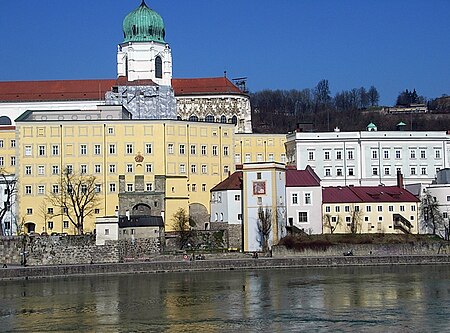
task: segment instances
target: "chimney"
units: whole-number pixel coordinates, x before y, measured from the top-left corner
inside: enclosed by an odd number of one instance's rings
[[[402,171],[397,171],[397,187],[402,188],[404,188],[403,180],[403,176],[401,172]]]

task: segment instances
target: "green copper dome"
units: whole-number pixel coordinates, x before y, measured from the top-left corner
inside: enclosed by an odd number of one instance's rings
[[[141,42],[152,41],[165,43],[164,36],[165,38],[165,32],[163,20],[161,16],[147,6],[144,0],[143,0],[140,6],[126,16],[123,22],[124,43],[127,42]]]

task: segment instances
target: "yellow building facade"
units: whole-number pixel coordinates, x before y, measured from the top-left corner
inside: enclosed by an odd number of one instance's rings
[[[166,230],[171,231],[172,216],[181,207],[188,211],[193,206],[209,214],[210,189],[227,177],[235,167],[237,154],[251,154],[252,162],[261,155],[277,159],[282,158],[284,151],[284,134],[276,138],[264,135],[234,134],[234,124],[220,123],[194,122],[171,120],[134,120],[128,118],[127,111],[119,106],[99,106],[98,110],[78,112],[70,111],[55,112],[41,111],[28,111],[16,120],[16,131],[1,134],[4,141],[15,139],[18,145],[14,151],[16,160],[15,172],[20,182],[18,190],[18,216],[23,220],[24,232],[50,233],[54,232],[74,234],[75,229],[64,216],[59,215],[61,208],[49,206],[47,198],[50,192],[61,191],[58,187],[63,171],[68,170],[76,174],[95,175],[96,187],[101,202],[95,210],[95,214],[85,222],[84,231],[89,232],[94,230],[96,217],[116,215],[118,210],[119,175],[125,176],[125,192],[134,192],[135,175],[144,175],[145,191],[152,192],[154,188],[155,176],[165,176],[164,218]],[[5,153],[4,160],[9,159]]]

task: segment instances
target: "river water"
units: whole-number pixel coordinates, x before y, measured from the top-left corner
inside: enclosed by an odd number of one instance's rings
[[[148,274],[60,278],[41,280],[7,281],[0,282],[0,332],[364,332],[450,332],[450,266],[396,266],[392,267],[357,267],[211,272]]]

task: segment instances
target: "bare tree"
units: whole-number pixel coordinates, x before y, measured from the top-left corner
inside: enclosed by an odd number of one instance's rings
[[[178,236],[178,244],[180,249],[183,249],[187,244],[192,235],[191,227],[194,227],[194,222],[189,217],[185,209],[180,207],[173,215],[172,219],[173,223],[173,230],[177,232]]]
[[[364,216],[363,211],[358,208],[358,209],[353,205],[350,209],[349,216],[350,214],[350,231],[352,234],[361,233],[362,222],[363,214]]]
[[[258,215],[257,226],[258,236],[257,240],[261,247],[263,252],[269,252],[269,239],[272,228],[272,211],[269,207],[263,208],[261,205],[258,209]]]
[[[0,183],[4,185],[4,191],[5,197],[4,195],[3,205],[0,204],[0,236],[5,235],[4,220],[7,213],[13,214],[12,209],[14,203],[17,197],[17,178],[11,175],[8,175],[4,170],[0,170]],[[12,229],[12,224],[9,228]]]
[[[421,219],[423,222],[422,228],[426,230],[426,231],[431,230],[432,234],[434,235],[438,234],[439,230],[443,227],[445,227],[443,215],[439,208],[439,203],[437,199],[433,197],[429,191],[425,190],[423,195],[421,199],[421,203],[420,210]]]
[[[341,223],[342,221],[341,217],[339,216],[336,217],[336,222],[332,222],[332,218],[331,214],[325,214],[323,217],[323,223],[325,227],[329,229],[331,234],[335,233],[334,232]]]
[[[74,225],[79,235],[84,234],[84,223],[87,217],[92,216],[100,201],[96,180],[95,176],[80,174],[74,174],[65,170],[58,185],[58,189],[51,192],[47,197],[47,201],[57,208],[62,209],[54,213],[53,216],[62,216],[67,217],[70,222]]]

